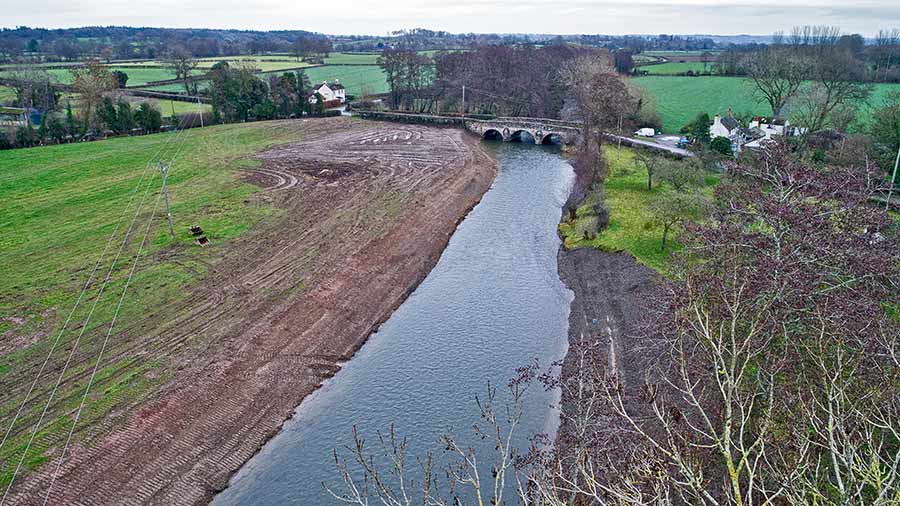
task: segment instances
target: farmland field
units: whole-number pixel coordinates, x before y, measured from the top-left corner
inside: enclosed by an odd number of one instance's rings
[[[131,87],[144,85],[149,82],[169,80],[175,78],[174,73],[167,69],[158,67],[120,66],[110,66],[108,70],[113,71],[119,70],[126,73],[129,77],[127,85]],[[60,83],[65,84],[71,84],[72,80],[72,72],[68,69],[48,69],[45,71]],[[15,71],[0,71],[0,76],[7,76],[12,75]],[[195,71],[195,74],[202,73],[201,71]]]
[[[348,94],[359,96],[365,93],[372,94],[385,93],[389,91],[383,72],[377,65],[359,66],[326,65],[304,69],[305,73],[308,77],[311,84],[316,85],[326,80],[330,82],[336,79],[346,87]]]
[[[111,67],[110,68],[111,72],[117,70],[124,72],[128,75],[127,87],[131,87],[143,85],[149,82],[169,80],[176,78],[174,73],[168,69],[160,68]],[[200,73],[194,70],[194,74]]]
[[[268,55],[266,56],[247,56],[233,57],[207,58],[199,60],[199,68],[204,69],[209,69],[218,62],[225,61],[232,65],[236,65],[243,62],[251,64],[255,66],[262,72],[267,72],[308,67],[310,63],[301,62],[297,61],[295,57],[285,55],[279,56]]]
[[[685,73],[689,71],[696,73],[710,71],[714,65],[711,63],[705,65],[701,62],[667,62],[659,64],[647,65],[638,67],[639,71],[644,71],[654,75],[675,75]]]
[[[305,71],[312,84],[320,83],[325,80],[331,81],[338,79],[347,89],[348,94],[359,96],[366,94],[374,94],[387,93],[389,89],[383,72],[380,67],[374,65],[370,66],[327,66],[310,68]]]
[[[645,89],[655,98],[657,111],[663,122],[664,132],[675,133],[699,114],[703,112],[713,115],[726,112],[730,106],[736,114],[749,113],[755,115],[763,115],[772,114],[768,104],[756,96],[751,85],[742,78],[709,76],[695,77],[647,77],[635,78],[633,82]],[[869,100],[869,105],[881,104],[890,90],[900,90],[900,84],[876,84],[873,95]],[[867,117],[864,107],[860,114],[861,122]]]
[[[325,59],[325,64],[343,64],[366,65],[375,65],[380,54],[374,53],[332,53],[329,57]]]
[[[700,56],[707,52],[714,54],[718,53],[720,51],[712,50],[697,50],[687,51],[665,50],[659,50],[655,51],[651,50],[652,51],[643,51],[641,54],[652,56],[661,56],[669,58],[676,58],[679,56]]]
[[[112,253],[118,248],[132,215],[143,224],[135,229],[118,264],[114,264],[112,281],[102,296],[64,384],[24,465],[29,470],[46,460],[47,445],[60,444],[85,384],[78,379],[93,365],[88,357],[96,357],[133,257],[137,252],[146,226],[149,233],[141,261],[116,327],[131,335],[155,307],[169,306],[187,297],[192,282],[203,276],[224,254],[224,247],[198,248],[185,232],[187,225],[200,224],[215,245],[226,244],[275,211],[271,207],[246,204],[258,187],[241,182],[242,171],[234,169],[246,165],[248,157],[264,147],[296,139],[296,130],[263,122],[187,130],[180,135],[172,133],[0,152],[0,268],[6,281],[0,289],[0,335],[25,336],[0,343],[0,419],[9,420],[23,394],[21,381],[48,352],[50,346],[109,237],[115,237]],[[110,344],[97,381],[97,398],[81,418],[87,425],[139,397],[169,377],[164,365],[156,360],[136,360],[120,353],[131,342],[121,336]],[[159,215],[152,225],[146,225],[160,183],[154,169],[144,172],[157,159],[170,160],[177,152],[182,155],[174,161],[169,181],[178,236],[171,240]],[[0,487],[6,486],[28,433],[22,423],[0,454]],[[88,295],[72,321],[83,321],[93,295]],[[23,415],[33,422],[41,407],[34,402]],[[104,277],[113,255],[109,253],[97,276]],[[71,330],[60,346],[69,347],[76,333]],[[143,208],[137,207],[146,189],[149,195]],[[115,224],[120,216],[128,216],[116,233]]]
[[[15,100],[16,96],[15,92],[11,87],[5,86],[0,85],[0,105],[9,105]]]
[[[175,115],[187,114],[197,112],[211,112],[211,106],[208,104],[200,104],[188,102],[140,97],[134,97],[128,96],[124,98],[130,102],[133,107],[138,107],[142,102],[147,102],[161,112],[164,117]]]

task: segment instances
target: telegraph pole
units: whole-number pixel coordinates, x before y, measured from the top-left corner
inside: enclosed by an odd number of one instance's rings
[[[162,190],[164,197],[167,218],[171,237],[175,239],[173,220],[170,210],[169,196],[167,186],[167,179],[169,168],[167,164],[160,162],[159,167],[162,179]]]
[[[464,118],[465,115],[465,92],[466,88],[465,85],[462,85],[462,104],[461,113]]]
[[[898,152],[893,171],[885,209],[887,212],[890,208],[891,200],[894,188],[896,181],[898,169],[898,165],[900,165],[900,147],[898,147]]]
[[[199,111],[200,123],[201,128],[204,126],[203,121],[203,112],[202,105],[199,95],[197,98],[197,102],[199,107]]]

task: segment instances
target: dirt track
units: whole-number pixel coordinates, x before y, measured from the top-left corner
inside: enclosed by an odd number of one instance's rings
[[[474,140],[460,131],[336,118],[283,124],[283,128],[297,128],[299,142],[260,153],[261,166],[248,172],[246,179],[266,189],[255,198],[284,210],[276,219],[242,237],[171,319],[153,322],[159,327],[138,340],[135,352],[141,360],[166,359],[176,371],[174,379],[150,401],[109,418],[103,426],[85,429],[55,484],[49,504],[193,504],[205,502],[281,426],[301,400],[349,359],[379,322],[383,322],[434,266],[456,225],[489,187],[497,167]],[[42,501],[53,466],[46,466],[15,486],[12,504],[33,504]]]

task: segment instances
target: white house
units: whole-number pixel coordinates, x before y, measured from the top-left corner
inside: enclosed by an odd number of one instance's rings
[[[341,85],[337,79],[333,83],[329,84],[327,81],[323,81],[323,83],[313,88],[312,93],[308,100],[310,104],[315,104],[317,100],[316,94],[321,95],[325,103],[337,101],[342,104],[346,99],[344,86]]]
[[[776,119],[771,121],[763,117],[755,117],[749,124],[749,128],[759,128],[765,135],[767,139],[773,136],[796,136],[803,133],[803,129],[791,125],[788,120],[780,120]]]
[[[28,126],[28,111],[25,109],[12,107],[0,106],[0,126],[9,126],[11,127]]]
[[[712,125],[709,130],[710,136],[713,140],[717,137],[724,137],[733,141],[737,140],[737,136],[741,125],[733,116],[729,115],[723,117],[719,115],[716,115]]]

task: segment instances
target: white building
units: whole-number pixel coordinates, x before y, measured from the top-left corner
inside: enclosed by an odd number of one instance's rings
[[[788,120],[773,120],[771,121],[763,117],[755,117],[749,124],[749,128],[758,128],[764,133],[767,138],[771,138],[773,136],[796,136],[803,133],[803,129],[792,126]]]
[[[316,94],[321,95],[325,103],[337,101],[342,104],[346,101],[345,88],[340,84],[338,80],[336,80],[330,84],[326,81],[316,87],[314,87],[308,100],[310,104],[315,104],[317,100]]]
[[[719,115],[716,115],[712,125],[709,130],[710,138],[723,137],[730,139],[728,140],[736,141],[740,130],[740,122],[730,115],[723,117]]]

